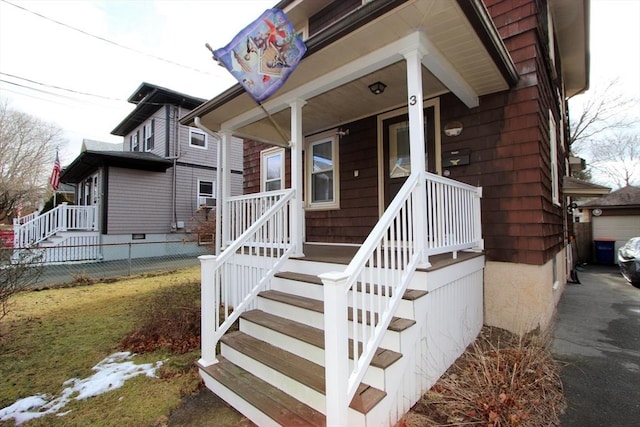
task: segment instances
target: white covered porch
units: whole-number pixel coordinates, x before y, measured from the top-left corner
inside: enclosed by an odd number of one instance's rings
[[[450,17],[449,27],[474,35],[458,8],[441,2],[407,2],[399,14],[386,16],[347,35],[302,62],[285,86],[260,108],[247,97],[227,92],[182,120],[189,120],[218,140],[221,176],[228,176],[227,145],[233,135],[290,149],[290,188],[229,198],[228,179],[218,183],[217,255],[202,256],[202,357],[198,363],[206,385],[258,424],[280,424],[261,402],[250,402],[242,391],[245,386],[230,379],[249,373],[300,401],[319,425],[389,425],[399,418],[461,353],[482,327],[482,273],[484,264],[480,209],[481,189],[426,171],[424,101],[451,91],[471,109],[478,105],[480,95],[508,88],[508,82],[476,36],[443,43],[443,18]],[[380,194],[380,218],[347,263],[318,261],[304,252],[313,242],[306,241],[303,166],[304,136],[334,128],[360,117],[374,116],[404,106],[408,112],[411,173],[388,206]],[[319,367],[321,386],[304,385],[304,379],[283,373],[258,354],[249,356],[237,342],[244,333],[275,344],[277,354],[284,350],[296,354],[293,365],[310,362]],[[316,356],[307,356],[307,346],[252,325],[259,316],[278,316],[284,329],[303,330],[305,326],[321,332],[322,348]],[[375,361],[382,348],[396,353],[397,360],[378,374]],[[369,82],[384,81],[388,88],[388,97],[366,98]],[[432,262],[435,256],[455,261],[435,268]],[[239,320],[241,329],[230,338],[224,334]],[[312,283],[318,287],[310,292],[300,282]],[[401,331],[392,330],[398,322],[407,326]],[[436,172],[442,172],[438,151]],[[368,398],[364,390],[379,390]],[[382,151],[378,153],[380,164],[385,161]],[[417,378],[416,372],[425,372],[424,378]]]

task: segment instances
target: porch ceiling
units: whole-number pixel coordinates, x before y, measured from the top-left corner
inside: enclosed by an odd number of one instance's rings
[[[403,43],[415,35],[428,59],[423,61],[423,97],[429,98],[448,91],[458,94],[468,104],[479,96],[507,89],[510,85],[494,60],[495,52],[489,52],[457,1],[414,0],[402,3],[391,11],[370,21],[304,58],[284,86],[264,104],[280,127],[288,134],[290,127],[289,103],[300,98],[307,102],[303,110],[303,134],[308,135],[353,120],[406,105],[407,91],[405,63],[402,50],[409,47]],[[189,124],[198,116],[203,125],[212,130],[228,129],[238,136],[263,141],[286,142],[247,93],[236,93],[232,90],[204,104],[183,118],[182,123]],[[384,93],[376,96],[369,91],[368,85],[378,80],[388,85]],[[307,42],[311,50],[313,38]]]

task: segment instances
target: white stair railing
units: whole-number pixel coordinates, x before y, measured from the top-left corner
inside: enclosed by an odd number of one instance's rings
[[[217,363],[216,347],[219,340],[244,311],[255,308],[257,294],[268,287],[272,277],[295,250],[291,234],[290,219],[294,190],[285,190],[278,195],[279,199],[268,208],[218,256],[206,255],[199,257],[201,264],[202,356],[199,362],[203,367]]]
[[[324,285],[325,366],[327,425],[348,425],[348,407],[380,343],[423,254],[434,254],[482,247],[480,220],[480,189],[429,173],[411,174],[344,272],[333,272],[320,275]],[[349,360],[348,343],[349,337],[353,339],[354,368],[349,372]],[[426,247],[418,247],[419,238],[418,233],[427,233]],[[419,205],[421,191],[427,191],[427,207]],[[418,222],[425,224],[426,230],[416,230]],[[349,312],[351,312],[351,326],[349,326]],[[420,219],[419,214],[427,217]]]
[[[23,221],[21,218],[14,222],[14,247],[19,248],[26,248],[37,244],[59,232],[77,230],[93,231],[97,230],[97,211],[96,206],[70,206],[64,203],[51,210],[48,211],[41,215],[32,217],[29,221]]]
[[[277,202],[288,194],[288,190],[282,190],[280,191],[272,191],[231,197],[227,200],[228,212],[228,219],[225,225],[229,227],[228,243],[232,242],[237,239],[269,209]]]

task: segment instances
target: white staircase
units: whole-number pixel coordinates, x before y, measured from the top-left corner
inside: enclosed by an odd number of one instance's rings
[[[202,375],[207,386],[258,425],[274,425],[325,426],[325,395],[323,286],[316,273],[344,269],[345,265],[290,259],[281,273],[276,274],[271,284],[271,289],[258,294],[257,308],[240,315],[239,330],[228,333],[221,339],[219,362],[208,367],[200,366]],[[388,425],[388,416],[375,408],[386,407],[384,400],[394,399],[399,379],[403,376],[402,345],[410,335],[416,337],[414,314],[415,302],[428,295],[426,291],[410,290],[405,293],[399,312],[404,317],[393,317],[381,347],[377,351],[349,407],[349,425]],[[350,309],[349,319],[355,314]]]

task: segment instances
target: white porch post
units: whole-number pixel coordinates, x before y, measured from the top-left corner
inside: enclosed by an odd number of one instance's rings
[[[303,256],[304,216],[304,211],[302,203],[303,188],[302,183],[303,176],[302,167],[303,140],[302,127],[302,108],[307,102],[303,100],[297,99],[290,103],[291,111],[291,186],[294,191],[294,195],[292,201],[293,210],[291,217],[292,242],[295,247],[293,256]]]
[[[230,170],[230,148],[232,133],[226,129],[219,132],[221,139],[221,147],[222,153],[220,153],[222,160],[221,170],[218,171],[218,179],[222,181],[222,191],[221,198],[217,199],[217,204],[220,203],[216,210],[220,210],[222,215],[221,224],[222,228],[221,233],[222,237],[221,248],[225,248],[230,238],[230,216],[229,207],[227,201],[230,196],[230,181],[231,177]]]
[[[344,289],[348,277],[340,272],[332,272],[319,275],[324,285],[324,294],[325,368],[326,412],[326,426],[331,427],[343,427],[348,425],[348,410],[349,406],[348,395],[349,368],[348,341],[347,295]]]
[[[219,292],[215,287],[214,273],[216,266],[216,257],[212,255],[203,255],[198,257],[201,263],[201,357],[199,363],[204,366],[208,366],[218,362],[216,355],[216,341],[214,338],[217,322],[217,309],[219,302],[218,296]]]
[[[414,237],[417,248],[420,252],[420,265],[429,264],[425,252],[427,241],[426,217],[427,207],[425,181],[426,161],[424,127],[424,113],[422,79],[422,58],[424,54],[418,50],[413,50],[404,54],[406,60],[408,97],[411,174],[421,174],[416,194],[414,206]]]
[[[222,172],[222,153],[223,151],[222,136],[219,135],[216,139],[217,154],[216,163],[216,192],[215,229],[215,246],[214,251],[215,255],[219,255],[221,252],[222,244],[221,227],[223,203],[222,202],[222,181],[223,177]]]

